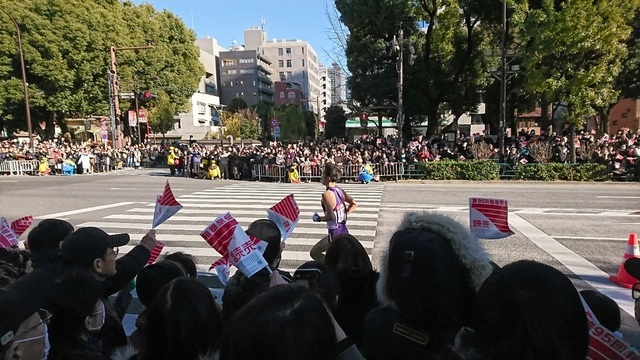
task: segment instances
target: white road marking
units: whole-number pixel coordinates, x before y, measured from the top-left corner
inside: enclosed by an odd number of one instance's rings
[[[597,198],[602,198],[619,199],[640,199],[640,196],[597,196]]]
[[[130,205],[137,204],[146,204],[142,202],[120,202],[111,204],[97,206],[69,211],[37,216],[33,218],[35,219],[58,218],[73,215],[112,208],[117,207]]]
[[[151,223],[106,222],[85,222],[77,226],[77,228],[84,227],[112,228],[123,229],[136,229],[147,230],[151,229]],[[202,231],[207,225],[189,225],[183,224],[179,225],[163,223],[156,228],[158,230],[170,230],[193,231]],[[295,232],[299,234],[327,235],[327,228],[312,228],[296,227]],[[356,236],[375,236],[376,232],[375,230],[364,230],[350,229],[349,234]],[[248,226],[250,222],[239,223],[243,226]]]
[[[619,287],[609,280],[609,275],[594,265],[537,228],[516,214],[510,214],[509,223],[512,226],[526,237],[532,242],[555,258],[572,272],[578,276],[594,288],[616,301],[619,306],[630,315],[634,317],[634,302],[629,289]]]
[[[215,216],[184,216],[174,215],[166,222],[205,222],[209,223],[215,219]],[[134,220],[148,220],[150,223],[153,219],[153,215],[143,215],[121,214],[114,214],[104,217],[104,219]],[[349,215],[349,225],[358,226],[377,226],[377,221],[365,221],[353,220]],[[298,224],[304,224],[321,226],[326,226],[326,224],[313,222],[310,216],[307,218],[303,218],[299,220]],[[249,218],[235,217],[238,213],[237,211],[233,211],[234,217],[238,222],[252,222],[258,219],[253,217]]]
[[[110,190],[118,190],[123,191],[121,190],[128,191],[134,191],[137,189],[135,188],[110,188]]]
[[[242,204],[246,203],[250,204],[263,203],[267,205],[267,208],[273,205],[284,197],[281,197],[274,199],[257,198],[243,199],[225,197],[207,198],[192,198],[185,196],[181,196],[177,198],[178,202],[182,203],[183,201],[188,202],[207,202],[224,203],[239,204],[239,206],[244,206]],[[296,200],[298,205],[303,204],[320,204],[320,197],[316,200]],[[376,202],[358,201],[356,200],[359,206],[380,206],[380,201]]]
[[[572,236],[562,236],[550,235],[552,238],[557,239],[567,239],[588,240],[592,240],[613,241],[626,241],[629,239],[623,238],[617,238],[597,237],[592,237]]]
[[[209,214],[220,215],[222,211],[218,210],[192,209],[182,208],[178,214]],[[231,211],[235,215],[253,215],[258,217],[256,218],[263,218],[267,215],[265,210],[247,210],[235,209]],[[349,215],[349,224],[352,218],[375,219],[379,218],[377,214],[363,213],[360,212],[360,207],[355,212]],[[146,208],[133,208],[125,211],[128,213],[132,212],[139,213],[154,213],[156,209],[148,207]],[[302,210],[300,214],[302,218],[312,216],[314,212],[310,211],[304,212]]]
[[[200,243],[207,246],[202,237],[198,235],[163,234],[158,234],[157,237],[159,241],[170,241],[190,243]],[[286,239],[286,246],[302,245],[311,246],[315,245],[320,239],[318,238],[301,238],[291,237]],[[136,240],[142,239],[145,234],[139,233],[129,233],[131,239]],[[364,248],[372,249],[374,242],[372,241],[360,241]],[[112,235],[118,232],[108,232]]]
[[[213,202],[209,204],[197,203],[190,203],[178,200],[183,207],[204,208],[210,208],[221,209],[222,212],[231,211],[229,209],[234,207],[234,204],[221,204]],[[244,209],[259,209],[264,210],[270,207],[273,203],[271,205],[261,204],[243,204],[240,206]],[[319,201],[316,206],[310,205],[299,205],[299,210],[311,210],[320,212],[322,209]],[[376,207],[371,207],[359,206],[356,211],[359,212],[371,212],[378,213],[379,209]],[[145,206],[155,207],[155,203],[150,203]]]
[[[19,181],[16,180],[4,180],[0,181],[0,183],[15,183]]]

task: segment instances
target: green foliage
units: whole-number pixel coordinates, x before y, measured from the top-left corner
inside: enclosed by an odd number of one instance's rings
[[[259,103],[251,107],[256,111],[256,112],[260,120],[259,128],[261,129],[260,137],[265,138],[269,137],[270,125],[270,121],[273,116],[274,112],[274,106],[262,103]]]
[[[275,116],[278,120],[281,131],[281,139],[292,141],[304,139],[307,133],[303,111],[299,106],[290,104],[288,105],[283,105],[279,106],[274,109]]]
[[[328,139],[339,137],[344,137],[346,133],[346,124],[347,118],[344,111],[342,107],[335,105],[331,105],[325,113],[325,128],[324,137]]]
[[[635,13],[631,23],[632,29],[631,35],[627,41],[628,55],[624,62],[623,68],[617,79],[617,87],[621,92],[622,97],[629,98],[640,98],[640,7],[635,10]]]
[[[156,100],[154,105],[149,112],[149,118],[151,129],[155,132],[160,132],[163,136],[172,129],[176,121],[174,117],[176,114],[176,108],[175,104],[171,102],[168,95],[164,92],[160,92]]]
[[[194,44],[195,34],[185,26],[181,20],[168,11],[157,12],[149,3],[137,6],[130,2],[89,0],[0,0],[0,6],[13,16],[20,25],[27,69],[32,117],[35,125],[39,122],[46,126],[45,132],[48,137],[53,136],[53,121],[63,122],[65,118],[93,115],[109,116],[106,70],[110,63],[108,50],[110,46],[125,47],[147,45],[147,39],[154,40],[155,49],[135,51],[117,51],[117,58],[120,87],[121,92],[133,92],[135,82],[138,87],[155,93],[164,92],[177,111],[181,110],[196,89],[204,70],[199,61],[199,51]],[[10,131],[27,128],[24,122],[24,100],[18,85],[21,81],[15,30],[11,22],[6,19],[0,22],[0,126],[6,126]],[[122,110],[128,110],[129,102],[122,102]]]
[[[610,179],[610,173],[604,165],[592,163],[578,164],[573,165],[569,164],[547,163],[542,164],[535,164],[517,165],[518,179],[522,180],[543,181],[602,181]]]
[[[478,181],[499,180],[499,166],[496,162],[490,161],[459,161],[443,160],[445,161],[430,162],[423,164],[423,167],[428,179],[433,180],[467,180]]]
[[[246,109],[242,109],[236,112],[226,111],[222,112],[221,121],[225,129],[224,135],[230,135],[235,138],[250,139],[257,139],[259,136],[258,126],[260,120],[256,110],[247,108]]]
[[[248,106],[245,100],[240,98],[235,98],[230,101],[230,102],[226,109],[228,111],[234,113],[236,113],[243,109],[247,109],[249,107]]]

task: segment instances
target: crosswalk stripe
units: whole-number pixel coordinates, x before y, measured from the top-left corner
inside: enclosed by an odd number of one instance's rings
[[[165,222],[167,223],[171,222],[173,223],[182,221],[191,222],[202,222],[209,223],[215,219],[215,216],[183,216],[175,215]],[[142,215],[120,214],[115,214],[104,217],[106,219],[133,220],[148,220],[150,224],[153,219],[153,215]],[[366,221],[352,220],[350,217],[349,225],[358,226],[371,226],[375,227],[377,225],[377,221]],[[301,218],[297,224],[308,224],[317,227],[325,228],[326,224],[313,222],[312,218]],[[249,218],[237,217],[238,212],[232,209],[231,213],[238,222],[243,223],[250,223],[254,221],[256,217]],[[203,230],[206,225],[203,226]]]
[[[172,242],[201,243],[204,247],[208,246],[200,235],[192,235],[170,234],[158,233],[157,236],[158,240],[165,242]],[[286,245],[289,246],[297,245],[312,246],[316,244],[319,240],[318,238],[305,238],[291,237],[286,240]],[[129,233],[131,240],[134,241],[142,239],[145,235],[141,233]],[[364,248],[372,249],[374,245],[374,241],[360,241],[360,242]],[[108,232],[110,235],[117,234],[117,232]]]
[[[189,209],[182,208],[179,213],[182,214],[215,214],[215,216],[222,214],[220,210]],[[262,210],[250,210],[234,209],[233,212],[234,215],[247,215],[266,216],[266,211]],[[356,218],[378,219],[378,214],[361,213],[359,208],[357,211],[349,215],[349,221],[351,224],[351,220]],[[135,208],[126,210],[127,213],[131,212],[144,213],[154,213],[155,209],[150,207],[148,208]],[[307,212],[301,211],[301,217],[311,217],[314,212]]]
[[[138,229],[147,230],[151,228],[151,223],[138,223],[116,222],[85,222],[77,226],[80,227],[116,228],[125,229]],[[178,225],[164,223],[155,228],[158,230],[171,230],[194,231],[201,232],[207,225],[188,225],[184,224]],[[295,232],[299,234],[327,235],[327,228],[314,228],[296,227]],[[375,236],[376,230],[360,230],[356,229],[352,230],[350,228],[349,233],[355,236]],[[249,222],[238,222],[245,228],[251,223]]]
[[[221,209],[226,212],[231,206],[228,204],[211,203],[213,204],[192,203],[181,201],[179,201],[182,206],[186,207],[209,208],[217,208]],[[357,210],[359,212],[373,212],[377,214],[379,211],[379,207],[371,207],[359,206]],[[263,204],[241,204],[242,208],[260,209],[264,211],[267,207]],[[299,205],[300,210],[311,210],[319,212],[321,208],[319,201],[316,206]],[[146,205],[150,207],[155,207],[155,203],[150,203]]]
[[[264,203],[267,208],[279,201],[280,199],[275,200],[269,199],[259,199],[255,198],[251,199],[242,199],[225,197],[205,198],[186,198],[185,196],[181,196],[177,198],[178,202],[182,203],[182,201],[195,202],[210,202],[214,201],[218,203],[233,203],[231,204],[240,203]],[[320,199],[314,201],[296,200],[299,205],[303,204],[311,205],[315,204],[319,207]],[[381,202],[368,202],[360,201],[356,200],[358,204],[364,206],[379,206]]]
[[[287,239],[285,249],[282,255],[281,268],[293,271],[303,263],[311,260],[309,251],[327,232],[326,223],[315,223],[310,219],[314,212],[323,213],[320,202],[324,187],[318,184],[254,183],[245,182],[226,185],[185,194],[176,198],[183,206],[179,213],[157,227],[157,239],[165,242],[163,253],[182,251],[195,257],[198,267],[207,270],[209,265],[218,258],[219,254],[206,243],[199,234],[214,218],[226,212],[231,212],[245,230],[254,220],[267,218],[266,210],[288,195],[293,193],[301,211],[301,218],[291,237]],[[384,184],[366,185],[355,184],[340,184],[343,189],[357,200],[359,205],[357,211],[350,215],[347,225],[351,234],[357,238],[370,256],[373,248],[384,189]],[[95,226],[111,233],[128,232],[132,240],[129,244],[120,248],[121,255],[128,252],[143,238],[146,231],[150,229],[155,206],[153,202],[132,203],[132,208],[104,215],[102,218],[82,223],[76,227]]]

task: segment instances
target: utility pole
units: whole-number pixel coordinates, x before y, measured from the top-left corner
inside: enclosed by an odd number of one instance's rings
[[[120,119],[121,113],[119,105],[119,86],[117,72],[116,51],[154,49],[153,41],[147,39],[147,45],[143,46],[121,47],[110,46],[109,50],[110,54],[111,71],[112,77],[113,95],[115,110],[115,131],[117,135],[117,142],[114,142],[114,148],[122,148],[122,140],[121,123]],[[137,118],[137,110],[136,112],[136,120]]]
[[[16,29],[19,52],[19,57],[20,61],[23,84],[23,88],[25,100],[25,106],[27,125],[28,134],[29,140],[29,148],[33,150],[33,136],[30,111],[29,98],[28,85],[26,77],[26,72],[23,51],[22,41],[21,37],[21,33],[18,25],[14,18],[7,12],[2,7],[0,9],[13,23]]]
[[[502,0],[503,9],[502,18],[501,50],[500,55],[500,80],[501,84],[500,99],[500,121],[499,125],[500,131],[499,141],[501,148],[501,153],[504,157],[506,148],[505,143],[505,133],[506,111],[507,84],[506,77],[506,47],[507,25],[507,9],[506,0]]]
[[[404,40],[403,31],[401,28],[398,32],[398,54],[399,52],[397,65],[398,75],[398,117],[397,121],[399,137],[402,142],[403,136],[403,123],[404,119],[403,110],[403,58]]]
[[[115,103],[113,89],[114,88],[113,83],[113,77],[110,69],[107,69],[108,89],[109,98],[110,118],[110,126],[112,137],[112,145],[115,149],[116,139],[115,135],[116,131],[115,124],[116,126],[116,118]]]
[[[139,144],[141,144],[141,130],[139,118],[139,110],[138,93],[137,82],[134,81],[134,87],[135,115],[137,127],[138,143]]]

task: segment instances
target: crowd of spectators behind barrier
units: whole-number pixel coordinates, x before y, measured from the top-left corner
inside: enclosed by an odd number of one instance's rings
[[[292,143],[272,142],[266,145],[220,144],[207,145],[194,142],[190,144],[180,142],[134,145],[116,149],[52,141],[39,142],[33,151],[15,141],[4,140],[0,146],[0,160],[45,159],[52,174],[61,174],[64,161],[68,159],[77,164],[77,173],[87,172],[91,173],[112,171],[116,169],[147,167],[166,164],[169,148],[173,146],[177,160],[176,174],[182,176],[203,177],[212,164],[220,168],[220,178],[249,180],[255,178],[254,165],[274,165],[286,167],[297,165],[302,178],[320,168],[327,162],[346,165],[385,164],[399,163],[409,165],[445,160],[468,161],[477,157],[511,165],[547,162],[566,163],[571,162],[569,136],[567,132],[560,133],[538,134],[522,130],[506,140],[505,153],[501,153],[493,138],[477,134],[470,136],[462,134],[453,141],[449,141],[444,134],[428,139],[421,135],[416,136],[410,141],[401,142],[396,136],[379,137],[367,136],[351,141],[334,139]],[[594,132],[578,132],[575,141],[576,163],[595,163],[606,165],[614,175],[637,171],[640,154],[639,144],[640,130],[635,133],[626,128],[615,133],[596,136]],[[486,144],[482,154],[474,150],[474,144]]]

